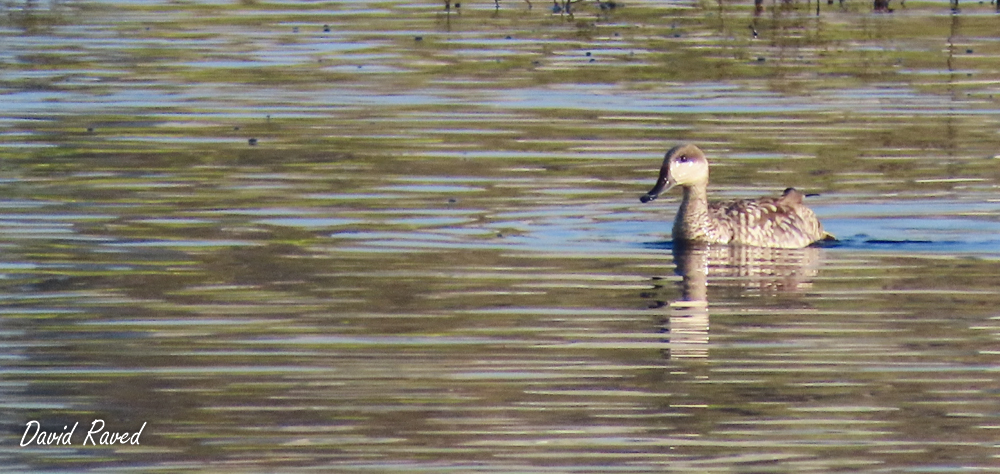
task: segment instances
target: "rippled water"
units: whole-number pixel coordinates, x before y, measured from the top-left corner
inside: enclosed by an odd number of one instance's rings
[[[623,6],[574,5],[574,15],[554,14],[544,2],[468,2],[447,14],[442,3],[233,1],[155,2],[54,0],[0,3],[0,303],[0,418],[4,427],[0,455],[6,470],[474,472],[992,472],[999,464],[1000,208],[998,154],[1000,59],[995,6],[969,3],[953,14],[947,2],[892,4],[893,14],[873,14],[867,2],[791,4],[769,4],[758,16],[749,2],[628,2]],[[749,198],[793,186],[818,195],[808,199],[838,243],[802,251],[676,247],[668,240],[677,194],[643,205],[637,198],[652,186],[664,150],[681,140],[701,144],[713,161],[713,195]],[[94,419],[116,432],[142,430],[139,444],[82,446]],[[31,419],[54,433],[79,422],[69,445],[19,445]]]

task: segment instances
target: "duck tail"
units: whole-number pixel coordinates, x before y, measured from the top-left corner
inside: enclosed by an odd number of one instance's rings
[[[805,195],[794,188],[790,187],[785,189],[779,201],[785,204],[790,205],[800,205],[803,203],[803,199]]]

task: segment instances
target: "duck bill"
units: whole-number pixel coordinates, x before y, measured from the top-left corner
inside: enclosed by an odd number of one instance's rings
[[[653,188],[646,194],[640,197],[641,203],[646,203],[656,199],[660,194],[670,189],[675,185],[674,181],[667,176],[668,173],[664,170],[662,170]]]

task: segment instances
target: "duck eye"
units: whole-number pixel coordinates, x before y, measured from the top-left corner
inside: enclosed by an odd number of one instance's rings
[[[681,155],[675,160],[679,163],[685,163],[689,161],[688,157],[685,155]]]

